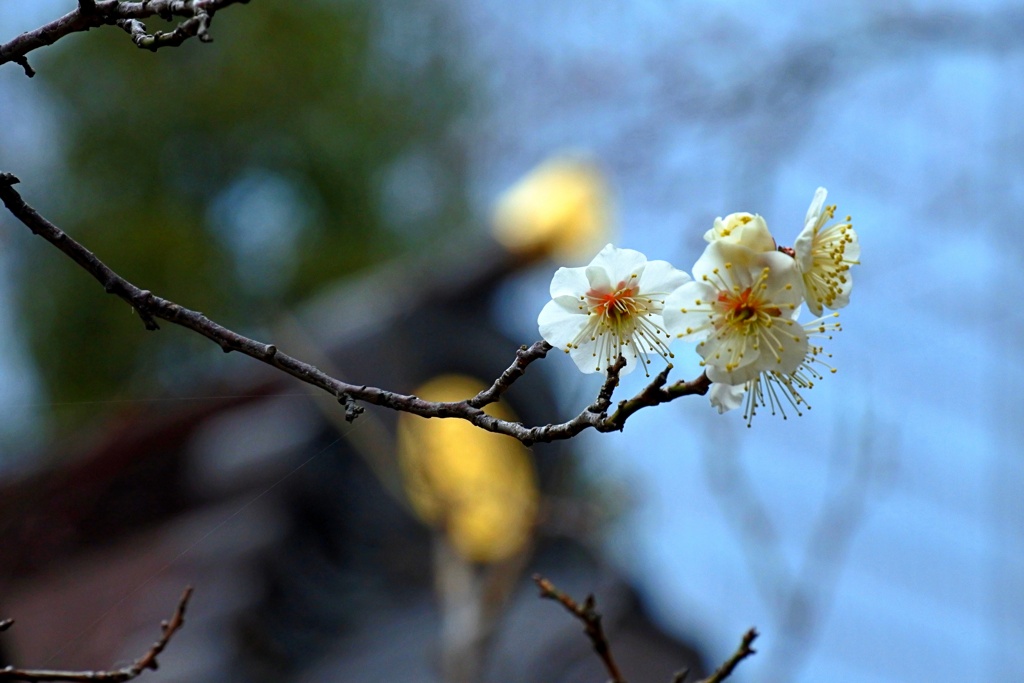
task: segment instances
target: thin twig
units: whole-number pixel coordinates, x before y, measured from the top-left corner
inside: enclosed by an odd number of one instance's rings
[[[10,666],[0,669],[0,681],[20,681],[30,683],[49,681],[92,682],[119,683],[132,680],[148,669],[156,670],[158,666],[157,657],[163,652],[173,635],[183,626],[186,607],[193,591],[192,587],[186,587],[170,620],[162,622],[162,635],[148,650],[131,665],[120,669],[104,671],[69,671],[34,669],[21,669]]]
[[[196,35],[202,43],[211,41],[208,31],[209,24],[217,10],[236,3],[246,3],[250,0],[147,0],[140,2],[126,2],[118,0],[79,0],[78,7],[67,14],[34,30],[23,33],[0,46],[0,65],[11,62],[21,65],[29,77],[35,74],[25,57],[35,49],[52,44],[72,33],[86,31],[104,25],[119,26],[130,34],[134,43],[141,48],[154,51],[162,47],[175,46]],[[142,20],[157,16],[169,21],[174,17],[186,18],[173,32],[148,34]]]
[[[744,635],[739,646],[732,656],[727,660],[710,676],[698,683],[720,683],[729,677],[738,664],[748,657],[757,652],[751,647],[753,642],[757,637],[758,633],[755,628],[751,628]]]
[[[676,672],[673,676],[671,683],[685,683],[685,680],[688,676],[691,670],[689,667]]]
[[[527,348],[524,344],[516,353],[516,359],[488,389],[483,390],[467,402],[471,406],[481,408],[498,400],[503,393],[508,390],[512,383],[524,374],[528,365],[535,360],[543,359],[551,349],[551,345],[544,341],[539,341]]]
[[[542,341],[517,354],[517,360],[488,390],[467,400],[450,402],[432,402],[371,386],[351,384],[330,376],[318,368],[280,351],[275,345],[263,343],[237,333],[194,311],[138,287],[117,274],[90,251],[50,222],[25,202],[13,186],[21,181],[10,173],[0,173],[0,198],[11,213],[34,233],[47,240],[94,277],[108,293],[118,296],[134,309],[148,330],[159,330],[158,319],[187,328],[217,343],[224,352],[237,351],[274,367],[306,383],[328,392],[344,406],[347,419],[355,419],[360,411],[354,402],[359,401],[429,418],[459,418],[485,430],[510,436],[527,445],[569,439],[590,428],[602,432],[621,431],[628,417],[642,408],[670,401],[682,396],[706,394],[710,383],[705,376],[664,389],[668,368],[636,396],[621,403],[610,418],[607,411],[625,361],[622,357],[612,366],[595,402],[571,419],[561,423],[530,427],[488,415],[476,403],[485,404],[507,389],[523,374],[528,363],[543,356],[550,347]]]
[[[559,602],[563,607],[584,624],[584,630],[609,674],[612,683],[627,683],[613,657],[610,647],[601,622],[602,616],[597,612],[595,599],[592,594],[587,596],[583,604],[579,604],[569,596],[555,587],[550,581],[536,573],[532,578],[540,590],[541,597]]]
[[[22,55],[23,56],[17,56],[12,58],[11,61],[21,66],[23,69],[27,77],[32,78],[37,74],[33,68],[29,63],[26,57]]]
[[[532,578],[540,590],[541,597],[559,602],[564,608],[583,623],[585,632],[603,663],[611,678],[611,683],[627,683],[612,655],[609,642],[604,632],[601,621],[602,615],[596,611],[596,602],[593,595],[588,595],[582,606],[568,595],[555,587],[551,581],[538,574],[534,574]],[[740,645],[731,657],[727,660],[711,675],[697,683],[721,683],[729,677],[739,663],[756,652],[751,646],[758,635],[756,629],[751,628],[743,636]],[[671,683],[683,683],[690,672],[688,668],[675,673]]]
[[[705,395],[712,384],[705,373],[693,380],[676,382],[666,389],[664,387],[667,381],[667,376],[673,366],[669,365],[661,372],[642,390],[635,397],[620,402],[616,410],[605,422],[605,427],[602,431],[610,431],[621,430],[629,416],[646,407],[650,407],[671,401],[682,396],[691,395]]]

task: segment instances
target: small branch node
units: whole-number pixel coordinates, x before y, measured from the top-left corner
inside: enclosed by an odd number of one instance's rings
[[[673,368],[673,366],[670,362],[654,379],[649,386],[658,388],[662,387],[666,384],[669,373]]]
[[[135,296],[131,298],[130,303],[143,322],[147,331],[156,331],[160,329],[150,309],[150,305],[154,298],[150,290],[141,290]],[[105,290],[109,293],[114,293],[119,295],[122,290],[122,281],[115,276],[109,279],[105,286]]]
[[[30,78],[34,77],[36,73],[29,63],[27,57],[23,56],[17,57],[12,60],[17,64],[22,67],[26,76]]]
[[[210,15],[204,11],[199,11],[196,16],[199,24],[196,34],[200,42],[207,43],[213,42],[213,38],[209,34],[208,30],[210,21]]]
[[[339,403],[344,406],[345,412],[344,419],[351,424],[357,417],[363,413],[365,409],[357,403],[353,397],[347,393],[341,393],[338,397]]]
[[[14,619],[7,619],[3,620],[0,620],[0,632],[8,630],[14,623]]]

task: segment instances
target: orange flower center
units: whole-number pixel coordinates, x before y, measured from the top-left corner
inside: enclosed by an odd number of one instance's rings
[[[772,317],[777,317],[781,315],[781,308],[766,306],[754,293],[752,287],[748,287],[737,294],[727,290],[722,290],[718,292],[717,300],[727,319],[733,322],[745,322],[758,317],[759,313],[764,313]]]
[[[635,314],[637,307],[633,299],[636,293],[634,287],[629,287],[625,281],[619,282],[615,291],[608,293],[591,290],[585,293],[592,312],[601,316],[610,317],[617,319]]]

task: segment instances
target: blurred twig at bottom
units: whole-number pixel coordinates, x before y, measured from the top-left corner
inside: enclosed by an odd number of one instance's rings
[[[193,591],[192,587],[186,587],[171,618],[161,623],[162,635],[145,653],[129,666],[119,669],[103,671],[69,671],[34,669],[22,669],[8,666],[0,670],[0,681],[19,681],[33,683],[48,681],[93,682],[119,683],[132,680],[148,669],[156,670],[158,666],[157,658],[164,650],[172,637],[183,626],[186,607]],[[5,630],[13,624],[12,620],[0,621],[0,631]]]
[[[540,590],[541,597],[557,601],[568,611],[583,623],[585,632],[605,667],[613,683],[628,683],[611,653],[611,647],[601,622],[603,616],[596,610],[596,600],[592,594],[587,596],[582,605],[560,590],[549,580],[536,573],[532,578]],[[752,628],[745,633],[737,650],[710,676],[695,683],[720,683],[728,678],[739,663],[756,652],[751,645],[758,635],[756,629]],[[676,672],[672,679],[672,683],[685,683],[689,670]]]

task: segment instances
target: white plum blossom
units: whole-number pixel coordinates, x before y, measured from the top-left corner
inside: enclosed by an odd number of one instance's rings
[[[799,274],[791,257],[778,251],[758,252],[737,244],[716,240],[707,247],[693,269],[694,279],[680,288],[666,300],[664,318],[669,332],[687,340],[698,341],[697,350],[704,360],[708,377],[712,382],[740,386],[767,371],[790,373],[795,371],[806,355],[808,344],[806,332],[795,320],[802,300]]]
[[[826,226],[826,222],[835,218],[836,205],[824,205],[828,190],[818,187],[806,216],[804,228],[796,239],[793,249],[797,265],[801,273],[805,297],[808,308],[814,315],[821,315],[824,308],[835,310],[847,306],[852,286],[852,277],[849,271],[850,267],[859,263],[860,249],[857,235],[848,215],[845,221]]]
[[[717,218],[703,237],[709,243],[693,269],[693,278],[662,261],[649,261],[638,252],[607,245],[587,268],[559,268],[551,284],[551,301],[543,308],[538,321],[543,339],[569,353],[582,371],[591,373],[609,369],[621,354],[627,361],[623,373],[633,370],[639,358],[646,367],[654,355],[672,358],[669,346],[675,338],[695,342],[709,384],[708,397],[720,414],[742,407],[748,428],[759,409],[766,408],[773,413],[802,415],[810,406],[802,395],[826,374],[836,372],[818,338],[831,339],[830,333],[841,329],[835,312],[821,318],[824,309],[836,310],[848,304],[852,287],[851,266],[859,264],[860,246],[849,216],[842,221],[835,221],[836,206],[825,204],[826,189],[818,188],[793,247],[778,246],[761,215],[739,212]],[[817,319],[799,323],[804,304]]]
[[[702,341],[698,346],[712,384],[708,394],[711,404],[721,413],[744,406],[744,416],[749,427],[759,407],[767,407],[784,415],[789,408],[798,415],[810,408],[801,392],[812,388],[824,371],[836,372],[824,359],[828,357],[821,346],[810,342],[809,338],[827,336],[827,332],[841,329],[839,323],[821,318],[799,325],[807,341],[787,346],[784,335],[774,364],[760,350],[752,361],[749,346],[743,346],[737,329],[752,339],[755,325],[737,325],[745,317],[753,318],[741,284],[733,283],[733,295],[720,285],[716,292],[705,291],[704,303],[714,294],[715,302],[704,306],[705,328],[699,331],[693,321],[701,319],[681,310],[677,317],[674,298],[668,302],[665,316],[669,329],[684,337]],[[782,271],[795,270],[796,280],[788,273],[789,285],[799,291],[799,297],[785,297],[798,305],[787,315],[781,306],[768,304],[768,309],[778,308],[783,325],[794,327],[804,301],[813,314],[820,316],[824,308],[838,309],[848,304],[852,284],[849,268],[859,262],[859,245],[848,216],[844,222],[826,225],[835,215],[836,206],[825,206],[826,190],[819,187],[807,213],[804,227],[793,248],[776,246],[762,218],[741,212],[716,220],[714,228],[704,235],[708,242],[724,242],[748,248],[756,252],[775,251],[790,258],[793,268],[789,269],[775,256],[771,257]],[[716,280],[723,271],[709,275],[704,265],[694,267],[694,275],[699,281]],[[777,319],[762,329],[762,334],[779,324]],[[798,361],[795,351],[802,346],[804,350]],[[682,331],[677,330],[683,318],[687,320]],[[679,294],[693,297],[693,291]]]
[[[550,290],[552,300],[545,305],[537,319],[541,335],[550,345],[568,352],[582,373],[604,372],[622,355],[627,363],[620,374],[626,374],[635,368],[639,358],[646,367],[653,354],[667,359],[673,357],[668,345],[674,340],[666,330],[662,315],[666,297],[691,280],[687,274],[660,260],[648,261],[642,253],[607,244],[587,267],[559,268],[552,280]]]
[[[769,369],[739,386],[713,383],[708,393],[712,406],[716,407],[720,414],[739,407],[745,403],[744,417],[749,428],[759,407],[769,407],[772,414],[781,413],[786,420],[786,403],[792,408],[798,416],[802,415],[802,407],[809,410],[810,406],[800,392],[813,388],[815,382],[823,378],[822,369],[832,373],[837,371],[824,358],[832,358],[822,346],[809,343],[805,357],[792,374]],[[840,324],[824,317],[801,325],[809,338],[820,337],[831,339],[830,332],[842,330]],[[827,318],[837,318],[839,314],[834,312]]]
[[[767,251],[773,251],[777,248],[775,241],[768,229],[765,221],[762,216],[738,211],[723,218],[716,218],[712,228],[705,233],[704,238],[709,243],[718,240],[741,245],[760,252]]]

